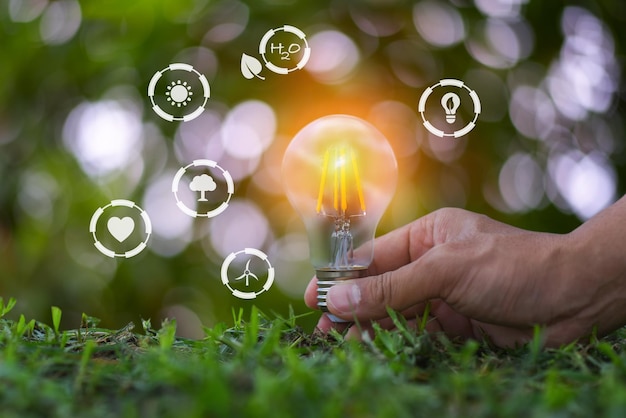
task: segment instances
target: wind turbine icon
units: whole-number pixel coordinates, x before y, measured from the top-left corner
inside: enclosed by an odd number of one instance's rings
[[[250,270],[250,263],[252,259],[249,259],[247,263],[244,271],[242,275],[234,279],[236,282],[245,278],[245,283],[246,287],[248,287],[250,278],[251,277],[258,281],[259,280],[257,276],[253,273]]]

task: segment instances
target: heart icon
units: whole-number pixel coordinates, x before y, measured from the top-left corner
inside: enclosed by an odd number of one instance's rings
[[[130,217],[119,218],[117,217],[113,217],[108,220],[107,225],[108,229],[112,236],[120,242],[120,243],[124,241],[131,235],[135,228],[135,224],[134,220]]]

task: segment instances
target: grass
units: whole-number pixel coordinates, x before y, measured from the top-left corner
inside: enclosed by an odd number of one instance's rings
[[[621,330],[608,337],[585,344],[572,344],[556,349],[540,349],[540,330],[532,343],[518,349],[500,350],[487,343],[452,341],[443,336],[408,330],[401,318],[396,318],[397,331],[377,330],[375,338],[361,343],[346,341],[337,333],[326,336],[305,334],[297,325],[298,316],[268,318],[254,308],[248,319],[239,311],[233,318],[234,326],[219,325],[206,330],[206,339],[195,341],[175,337],[175,321],[164,322],[156,331],[148,320],[142,323],[143,333],[136,333],[132,323],[119,330],[99,329],[95,318],[84,315],[80,329],[61,331],[59,325],[62,313],[58,308],[52,307],[52,327],[23,317],[15,322],[4,318],[14,305],[0,300],[0,413],[2,417],[240,417],[410,417],[415,416],[502,417],[623,416],[626,409],[626,354],[622,352],[626,339],[626,331]]]

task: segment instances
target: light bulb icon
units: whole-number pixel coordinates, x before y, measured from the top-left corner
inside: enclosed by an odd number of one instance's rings
[[[456,120],[456,113],[459,107],[461,102],[460,98],[457,94],[452,92],[447,92],[449,93],[444,94],[441,100],[441,104],[443,108],[446,113],[446,120],[449,124],[453,124]]]
[[[373,126],[361,119],[346,115],[329,115],[313,121],[297,133],[286,150],[282,165],[282,174],[287,196],[293,207],[298,211],[307,231],[311,261],[318,279],[318,307],[323,311],[328,312],[326,297],[330,287],[343,280],[363,277],[373,258],[373,241],[377,226],[395,191],[397,180],[397,163],[392,149],[386,138]],[[335,321],[343,320],[330,316]]]

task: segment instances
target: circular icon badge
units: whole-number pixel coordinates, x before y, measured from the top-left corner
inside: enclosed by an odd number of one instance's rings
[[[231,291],[232,295],[238,298],[247,300],[254,299],[262,293],[269,290],[273,283],[275,274],[274,269],[268,259],[267,255],[261,251],[253,248],[244,248],[246,249],[230,254],[224,261],[221,268],[221,275],[222,283]],[[246,290],[251,284],[258,284],[259,280],[259,276],[252,271],[251,264],[255,258],[264,262],[267,266],[267,278],[261,288],[257,290],[245,291],[233,287],[233,284],[239,284],[239,286],[245,286]],[[243,254],[245,256],[252,256],[247,259],[245,266],[242,270],[240,275],[234,278],[232,283],[228,276],[228,270],[232,262]]]
[[[429,132],[439,137],[452,137],[457,138],[465,135],[471,131],[475,126],[478,117],[481,111],[481,104],[478,96],[475,91],[466,86],[463,81],[454,79],[443,79],[432,86],[427,88],[421,95],[418,106],[418,110],[422,118],[424,125]],[[444,129],[447,127],[442,124],[438,129],[428,119],[426,115],[426,106],[428,99],[437,96],[438,102],[436,107],[441,110],[445,116],[445,122],[452,127],[458,120],[458,111],[463,101],[461,97],[466,97],[473,103],[473,117],[470,122],[460,129],[451,131]]]
[[[177,205],[182,212],[193,217],[205,217],[210,218],[218,215],[225,211],[234,192],[234,183],[231,175],[214,161],[205,159],[194,160],[191,164],[179,169],[174,178],[172,184],[172,191],[177,201]],[[226,184],[226,196],[224,201],[222,201],[218,207],[201,212],[191,208],[180,199],[179,192],[179,188],[181,180],[186,173],[188,169],[194,167],[204,167],[216,170],[220,172]],[[198,194],[196,204],[200,205],[204,205],[208,204],[207,194],[215,192],[218,186],[213,176],[209,174],[204,173],[194,176],[188,186],[191,191]]]
[[[281,27],[269,30],[262,38],[259,45],[259,51],[268,69],[277,74],[287,74],[293,71],[301,69],[305,66],[311,56],[311,51],[303,31],[291,25],[285,25]]]
[[[152,225],[147,213],[133,202],[128,200],[120,199],[113,200],[105,206],[97,209],[93,215],[90,222],[89,230],[93,235],[95,247],[104,255],[112,258],[116,257],[129,258],[135,256],[145,249],[152,232]],[[109,217],[106,223],[106,227],[108,234],[99,237],[98,229],[99,221],[102,215],[111,208],[121,208],[116,215]],[[141,234],[136,226],[135,219],[132,215],[132,212],[139,212],[141,218],[144,224],[143,240],[139,238]],[[105,239],[111,245],[119,245],[125,248],[131,248],[123,252],[117,252],[109,248],[100,241]],[[138,242],[136,246],[132,247],[132,245]]]
[[[197,71],[191,65],[182,63],[174,63],[155,73],[148,85],[148,93],[154,112],[163,119],[169,121],[189,121],[198,117],[204,110],[210,95],[210,89],[209,84],[205,76]]]

